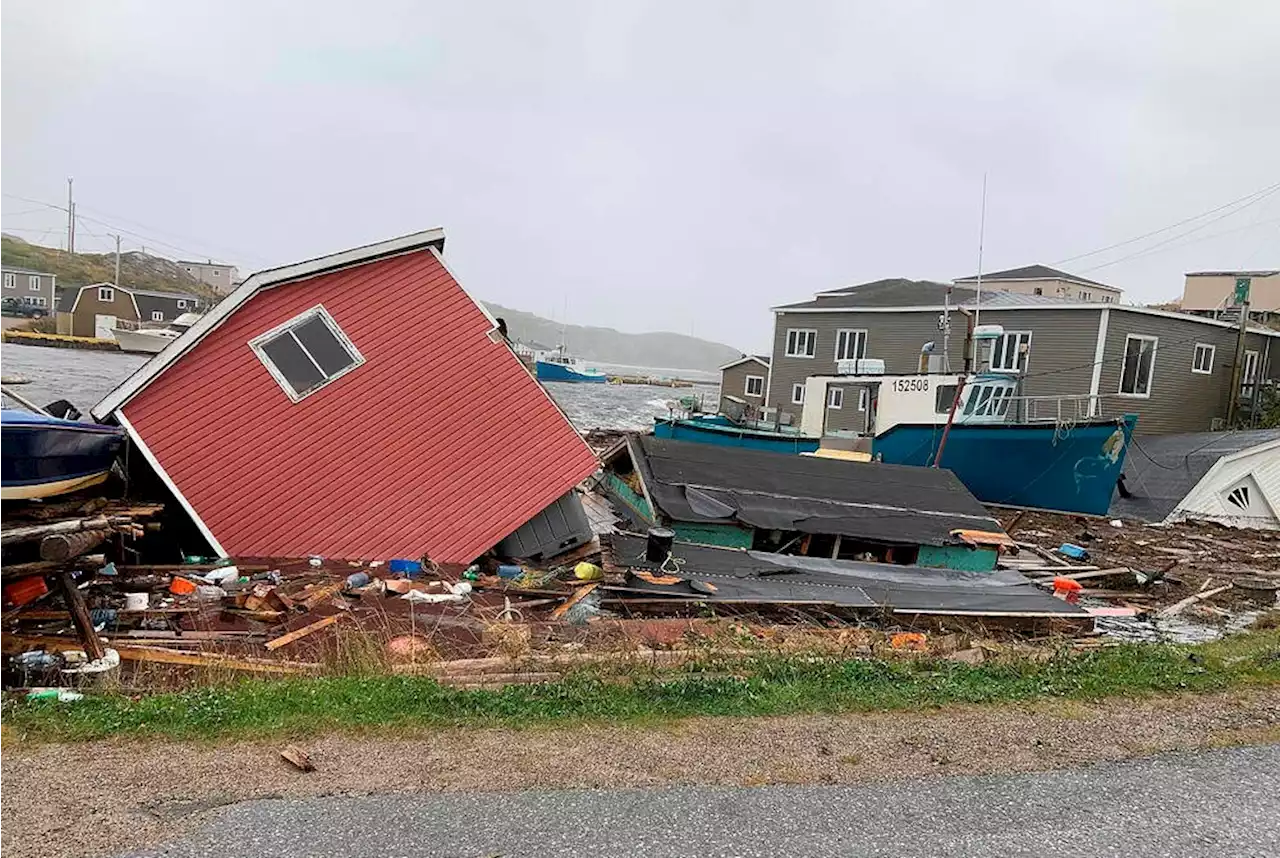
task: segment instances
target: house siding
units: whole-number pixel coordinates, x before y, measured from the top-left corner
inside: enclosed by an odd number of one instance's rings
[[[745,362],[721,371],[720,407],[723,411],[725,405],[724,396],[729,395],[734,396],[758,408],[764,405],[765,399],[764,395],[752,396],[745,393],[746,380],[747,376],[757,376],[764,379],[764,383],[767,387],[769,371],[768,367],[754,361]]]
[[[1,291],[4,298],[14,298],[20,301],[29,297],[39,297],[45,301],[40,308],[48,315],[53,315],[56,311],[56,275],[16,269],[1,269],[6,278],[11,275],[14,279],[13,287],[5,286]],[[30,289],[30,280],[34,276],[38,282],[38,289],[34,290]]]
[[[352,559],[430,556],[441,562],[468,562],[518,528],[595,470],[597,463],[589,448],[504,342],[489,339],[490,321],[430,252],[422,251],[359,265],[259,291],[124,406],[123,413],[226,552],[243,556],[323,556]],[[251,339],[321,304],[364,356],[366,362],[298,402],[292,402],[248,345]]]
[[[1209,431],[1214,418],[1226,418],[1238,331],[1224,327],[1124,311],[1120,308],[1112,308],[1098,393],[1104,396],[1108,413],[1136,413],[1139,417],[1136,432],[1140,434],[1158,434]],[[1118,394],[1126,338],[1132,334],[1158,337],[1149,399]],[[1269,367],[1261,365],[1268,337],[1250,332],[1246,337],[1246,349],[1259,351],[1259,379],[1276,378],[1276,354],[1274,345]],[[1211,374],[1192,373],[1192,363],[1197,342],[1216,347]]]
[[[95,337],[95,318],[97,314],[113,315],[119,320],[137,321],[138,317],[133,301],[127,292],[118,288],[113,290],[114,301],[110,302],[99,301],[99,287],[95,285],[83,288],[80,293],[78,301],[72,314],[72,334],[81,337]]]

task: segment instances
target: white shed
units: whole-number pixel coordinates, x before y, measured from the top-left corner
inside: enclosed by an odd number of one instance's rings
[[[1221,457],[1190,491],[1169,516],[1170,521],[1189,519],[1210,520],[1237,527],[1280,530],[1280,439],[1250,447]]]

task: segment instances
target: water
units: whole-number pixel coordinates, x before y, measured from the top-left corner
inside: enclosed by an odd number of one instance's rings
[[[16,387],[18,392],[40,406],[61,398],[69,400],[85,413],[147,360],[146,356],[128,354],[5,344],[0,350],[0,372],[30,379],[31,383]],[[551,383],[545,387],[579,430],[596,429],[641,429],[651,426],[653,416],[668,416],[668,403],[689,395],[698,395],[713,409],[719,392],[714,373],[603,365],[605,369],[625,374],[658,377],[679,377],[694,380],[711,379],[708,383],[689,388],[672,388],[643,385],[581,384]]]

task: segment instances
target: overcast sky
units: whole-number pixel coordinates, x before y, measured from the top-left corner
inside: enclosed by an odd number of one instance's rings
[[[1262,2],[807,2],[521,3],[251,2],[55,2],[6,0],[1,8],[3,229],[49,245],[64,241],[62,214],[15,197],[61,204],[73,175],[82,221],[78,249],[107,249],[106,233],[126,229],[125,247],[222,258],[247,272],[437,225],[446,227],[450,262],[473,295],[559,319],[623,329],[692,332],[748,350],[765,350],[775,304],[807,298],[815,291],[887,276],[949,280],[975,272],[982,173],[989,174],[984,268],[1050,264],[1160,229],[1280,183],[1280,4]],[[1109,252],[1063,263],[1064,268],[1122,287],[1136,303],[1176,298],[1187,269],[1280,266],[1280,193],[1271,193]]]

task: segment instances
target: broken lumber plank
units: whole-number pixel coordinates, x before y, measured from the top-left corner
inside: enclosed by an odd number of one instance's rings
[[[5,581],[35,574],[47,574],[64,570],[68,568],[91,569],[97,569],[106,563],[104,554],[92,554],[65,560],[49,561],[45,560],[3,565],[2,575]]]
[[[63,572],[57,577],[73,623],[85,651],[92,662],[104,657],[105,651],[101,641],[96,632],[83,596],[79,591],[69,572]]]
[[[1232,588],[1233,584],[1228,584],[1209,590],[1200,592],[1186,598],[1165,609],[1158,614],[1158,618],[1164,619],[1176,616],[1192,605],[1210,598]]]
[[[273,651],[296,641],[337,622],[344,615],[333,615],[319,620],[301,628],[268,641],[265,645],[267,649]]]
[[[579,588],[567,599],[559,606],[551,612],[551,619],[561,619],[576,604],[597,588],[600,582],[593,582],[585,586]]]
[[[131,643],[113,645],[122,660],[170,664],[195,667],[211,667],[248,672],[291,674],[318,672],[322,666],[318,663],[274,660],[248,657],[227,656],[213,653],[190,652],[160,647],[152,647]],[[16,653],[36,649],[52,651],[82,650],[80,642],[71,637],[6,634],[0,640],[4,653]]]
[[[1047,584],[1052,582],[1053,578],[1064,578],[1076,581],[1086,580],[1126,574],[1131,574],[1132,570],[1128,567],[1116,567],[1101,569],[1094,568],[1078,571],[1062,571],[1049,576],[1032,578],[1039,584]]]
[[[90,530],[110,529],[130,524],[133,520],[127,516],[99,516],[97,517],[6,529],[0,532],[0,545],[5,545],[38,540],[54,534],[67,534]]]
[[[346,583],[342,581],[316,587],[292,597],[295,605],[300,606],[305,610],[309,611],[330,598],[340,593]]]

